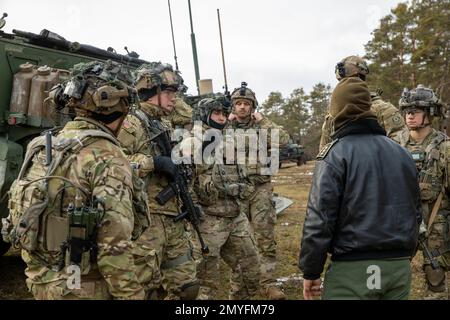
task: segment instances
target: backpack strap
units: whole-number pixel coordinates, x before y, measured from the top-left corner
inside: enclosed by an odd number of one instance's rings
[[[32,160],[36,154],[44,148],[45,148],[46,143],[46,137],[44,136],[39,136],[31,141],[28,146],[27,152],[26,152],[22,166],[17,179],[23,179],[23,177],[26,171],[29,167]]]
[[[83,148],[96,141],[91,138],[100,138],[109,140],[120,148],[120,142],[112,135],[100,130],[91,129],[87,130],[82,130],[77,137],[72,139],[53,137],[54,141],[51,148],[58,152],[56,156],[52,161],[52,162],[49,166],[46,176],[51,176],[55,169],[58,167],[68,151],[78,152]],[[18,178],[18,179],[22,179],[31,162],[35,155],[46,147],[46,137],[42,135],[30,141]]]

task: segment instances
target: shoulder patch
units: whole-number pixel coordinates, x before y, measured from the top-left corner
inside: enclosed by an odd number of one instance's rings
[[[122,125],[123,127],[123,128],[127,129],[131,128],[132,124],[127,120],[124,120]]]
[[[331,149],[339,140],[340,139],[336,139],[331,142],[325,145],[319,152],[316,158],[318,160],[323,160]]]
[[[396,115],[395,114],[392,118],[392,122],[395,124],[400,124],[402,121],[401,122],[402,118],[400,116]]]

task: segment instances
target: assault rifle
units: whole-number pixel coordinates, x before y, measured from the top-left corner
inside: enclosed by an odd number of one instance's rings
[[[436,256],[431,252],[430,251],[423,236],[419,235],[419,244],[425,256],[425,258],[429,260],[433,269],[437,269],[439,268],[439,264],[437,260],[436,261]]]
[[[198,236],[201,246],[201,250],[203,254],[209,254],[209,249],[202,237],[198,226],[201,221],[202,211],[200,206],[195,204],[194,203],[190,195],[188,186],[189,182],[192,178],[191,170],[186,166],[182,164],[177,164],[177,170],[174,181],[170,182],[167,187],[162,190],[155,198],[159,205],[163,205],[177,195],[182,201],[182,206],[181,213],[175,217],[175,221],[178,221],[184,218],[190,222]],[[171,146],[169,138],[166,132],[162,132],[153,140],[159,145],[163,151],[163,155],[170,157],[171,155]]]

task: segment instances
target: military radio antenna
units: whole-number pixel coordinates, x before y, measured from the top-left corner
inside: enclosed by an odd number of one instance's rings
[[[191,34],[191,39],[193,54],[195,72],[196,80],[196,84],[198,93],[200,96],[199,83],[200,77],[198,61],[196,43],[195,34],[193,28],[191,5],[190,0],[188,0],[189,14],[190,18]]]
[[[172,17],[171,9],[170,0],[168,0],[168,5],[170,21],[172,37],[173,47],[174,55],[175,65],[176,71],[179,71],[178,63],[177,59],[176,48],[174,34],[173,24]]]
[[[218,10],[217,8],[217,14],[219,30],[220,39],[221,51],[223,68],[224,78],[224,87],[225,95],[228,96],[229,96],[229,94],[227,82],[226,65],[225,62],[224,51],[223,42],[221,25],[220,12],[219,8]]]

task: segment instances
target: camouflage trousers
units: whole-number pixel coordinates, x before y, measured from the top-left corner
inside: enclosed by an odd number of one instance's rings
[[[276,280],[274,274],[276,263],[276,246],[275,235],[276,213],[274,204],[272,201],[272,196],[273,188],[272,184],[269,182],[257,186],[255,192],[249,200],[248,203],[248,212],[249,218],[256,240],[260,258],[260,266],[261,278],[260,283],[262,287],[266,288],[275,285]],[[237,272],[233,272],[231,281],[236,288],[242,286],[242,274]]]
[[[439,212],[436,217],[429,231],[429,235],[427,240],[427,244],[430,251],[436,250],[443,251],[443,254],[436,257],[436,260],[439,262],[440,268],[433,270],[429,262],[424,255],[424,268],[426,283],[426,299],[446,300],[450,300],[449,286],[450,266],[450,214]]]
[[[186,224],[185,220],[175,222],[173,217],[167,215],[157,214],[151,214],[151,224],[140,237],[136,242],[136,247],[134,253],[136,267],[138,279],[144,287],[149,298],[155,298],[154,294],[159,291],[161,298],[161,293],[165,295],[164,299],[194,299],[196,295],[192,296],[185,296],[186,292],[193,292],[189,289],[194,286],[198,288],[198,283],[196,277],[196,264],[192,257],[192,246],[186,231]]]
[[[47,283],[35,283],[29,279],[25,280],[30,291],[36,300],[110,300],[113,298],[109,292],[106,282],[101,277],[98,279],[94,279],[86,280],[82,278],[80,282],[80,289],[69,289],[67,279],[61,279]]]
[[[242,272],[238,271],[242,276],[242,284],[237,287],[231,286],[229,297],[231,299],[238,297],[241,299],[248,299],[257,293],[259,285],[259,259],[256,246],[251,231],[248,219],[245,214],[241,212],[237,217],[233,218],[204,215],[204,219],[199,226],[200,230],[205,242],[209,248],[209,254],[204,257],[200,263],[197,275],[200,281],[200,289],[198,299],[202,300],[217,299],[218,289],[220,284],[219,263],[221,257],[234,272],[239,268]]]

